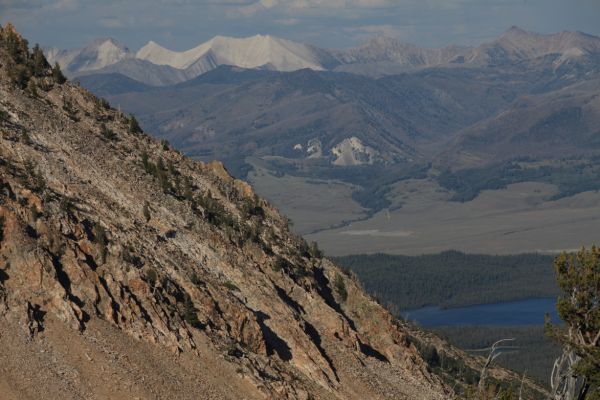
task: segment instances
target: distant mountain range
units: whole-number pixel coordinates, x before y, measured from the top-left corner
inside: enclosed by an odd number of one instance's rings
[[[328,50],[267,35],[258,35],[246,38],[235,38],[218,36],[189,50],[181,52],[172,51],[151,41],[136,52],[113,39],[97,39],[82,49],[72,50],[46,49],[46,55],[51,63],[58,62],[70,76],[79,76],[94,73],[118,73],[149,85],[164,86],[189,80],[223,65],[245,68],[289,72],[307,68],[316,71],[335,71],[380,76],[430,67],[463,65],[478,66],[506,64],[530,60],[550,55],[557,56],[555,60],[556,65],[600,53],[600,39],[580,32],[565,32],[549,35],[543,35],[529,32],[513,27],[497,39],[477,47],[450,46],[439,49],[426,49],[391,38],[377,37],[358,47],[346,50]]]
[[[261,194],[279,201],[278,206],[285,207],[291,197],[301,197],[308,189],[321,194],[325,183],[349,185],[344,198],[368,216],[387,208],[392,215],[408,195],[397,188],[406,181],[420,182],[420,187],[436,188],[421,195],[426,199],[438,199],[440,193],[447,193],[446,201],[472,201],[484,190],[500,189],[514,183],[534,182],[552,185],[554,191],[544,201],[551,201],[600,188],[600,38],[577,32],[542,35],[513,27],[496,39],[473,48],[452,46],[442,49],[424,49],[389,38],[377,37],[357,48],[346,50],[325,50],[265,36],[242,39],[217,38],[186,52],[176,53],[151,43],[135,54],[112,41],[100,41],[78,53],[53,51],[65,59],[65,68],[87,88],[127,112],[134,113],[148,133],[168,141],[184,153],[202,161],[220,159],[235,176],[251,178]],[[331,213],[329,199],[297,214],[296,220],[326,220]],[[282,182],[302,182],[301,186],[283,187]],[[346,224],[353,216],[341,216],[338,223]],[[304,230],[334,226],[326,223]]]
[[[97,45],[97,58],[84,63],[82,54],[93,54],[89,49],[83,51],[68,65],[82,66],[79,79],[84,86],[135,113],[150,131],[169,140],[187,153],[197,157],[230,160],[253,156],[277,156],[289,159],[324,160],[335,166],[433,161],[446,167],[478,165],[522,155],[547,155],[557,150],[538,143],[553,144],[572,154],[593,150],[597,142],[595,125],[600,119],[596,97],[600,67],[600,38],[580,33],[566,32],[550,35],[532,33],[513,27],[495,40],[475,48],[453,46],[437,50],[423,49],[391,39],[378,37],[360,47],[344,51],[327,51],[266,36],[243,39],[217,38],[186,52],[176,53],[150,42],[134,55],[122,46]],[[134,62],[141,66],[180,72],[180,77],[197,76],[175,85],[152,86],[148,79],[137,79],[123,69]],[[107,64],[99,70],[90,71],[87,66]],[[389,72],[378,78],[367,76],[385,70]]]
[[[58,62],[70,76],[79,76],[91,73],[120,73],[133,79],[152,85],[166,85],[189,80],[223,65],[281,71],[293,71],[306,68],[317,70],[324,70],[339,62],[329,52],[315,47],[270,36],[257,35],[249,38],[234,38],[218,36],[190,50],[178,52],[167,49],[152,41],[148,43],[135,53],[113,39],[97,39],[81,50],[69,50],[47,49],[46,54],[51,63]]]
[[[217,37],[193,49],[183,52],[174,52],[151,42],[135,53],[111,39],[98,40],[80,51],[47,51],[52,61],[57,61],[87,87],[139,116],[144,125],[157,135],[168,139],[192,156],[229,160],[252,156],[279,156],[292,159],[324,159],[337,166],[434,160],[446,166],[475,165],[522,155],[545,154],[554,151],[538,143],[552,143],[571,153],[592,150],[598,140],[594,126],[600,117],[595,96],[600,67],[600,38],[576,32],[541,35],[513,27],[495,40],[474,48],[452,46],[442,49],[424,49],[389,38],[378,37],[357,48],[342,51],[327,50],[261,35],[243,39]]]

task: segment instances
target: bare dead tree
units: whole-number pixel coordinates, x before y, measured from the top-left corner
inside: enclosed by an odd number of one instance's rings
[[[546,333],[563,346],[563,354],[556,360],[552,371],[551,382],[553,400],[582,400],[588,398],[596,398],[600,388],[598,384],[600,380],[600,248],[595,246],[590,249],[582,248],[578,253],[563,253],[555,259],[555,268],[557,275],[557,281],[562,292],[562,296],[558,300],[557,307],[558,315],[564,322],[563,326],[554,325],[548,315],[546,318]]]
[[[503,353],[502,350],[512,347],[510,346],[502,346],[502,343],[510,342],[515,340],[514,338],[512,339],[503,339],[499,340],[492,344],[490,348],[488,356],[483,366],[480,374],[480,378],[478,384],[478,391],[480,398],[484,398],[486,387],[486,381],[488,374],[488,370],[492,363]]]
[[[519,391],[519,400],[523,400],[523,392],[524,384],[526,376],[527,371],[524,371],[522,376],[521,383]]]
[[[583,383],[582,378],[578,378],[573,372],[572,368],[579,358],[573,351],[567,350],[565,350],[555,361],[553,367],[551,376],[552,400],[575,400],[579,397],[578,394]]]

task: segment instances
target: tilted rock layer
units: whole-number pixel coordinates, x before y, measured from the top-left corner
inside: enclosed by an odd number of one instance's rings
[[[64,82],[46,66],[23,68],[34,63],[22,40],[10,26],[0,30],[0,186],[0,398],[104,398],[433,399],[449,398],[449,389],[434,375],[430,374],[401,325],[359,287],[355,280],[322,256],[317,248],[289,232],[288,222],[246,184],[231,178],[221,163],[199,164],[140,132],[136,122],[74,84]]]

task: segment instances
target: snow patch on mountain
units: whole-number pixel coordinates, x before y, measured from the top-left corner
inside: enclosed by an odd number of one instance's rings
[[[354,137],[347,138],[332,148],[331,151],[335,158],[335,159],[331,164],[339,166],[350,166],[368,164],[373,164],[378,156],[379,154],[376,150],[371,147],[364,145],[359,138],[352,136]]]
[[[170,50],[160,45],[153,41],[150,41],[136,53],[136,58],[148,61],[158,65],[166,65],[180,69],[184,69],[188,67],[204,55],[210,48],[210,41],[187,51],[179,52]]]
[[[307,154],[308,158],[312,159],[313,158],[321,158],[323,154],[322,149],[322,144],[320,140],[316,139],[312,139],[308,141],[307,148]]]
[[[100,69],[118,62],[122,60],[134,57],[133,53],[125,46],[113,39],[100,39],[93,42],[80,51],[69,64],[68,69],[72,72],[80,72]]]
[[[73,50],[61,50],[57,48],[45,48],[44,51],[46,57],[48,61],[51,65],[58,63],[62,70],[68,70],[68,66],[79,53],[81,49]]]
[[[282,71],[292,71],[307,68],[315,70],[325,70],[321,63],[317,50],[311,46],[273,37],[269,35],[257,35],[246,38],[235,38],[218,36],[205,43],[187,51],[179,52],[172,51],[161,46],[154,42],[150,42],[137,52],[136,57],[160,65],[168,65],[175,68],[182,69],[189,68],[198,63],[212,68],[216,65],[230,65],[245,68],[257,68],[267,66],[271,69]]]

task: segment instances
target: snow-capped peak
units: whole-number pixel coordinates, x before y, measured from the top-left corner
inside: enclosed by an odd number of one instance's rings
[[[188,67],[199,58],[203,56],[210,49],[210,41],[187,51],[179,52],[170,50],[160,45],[153,41],[150,41],[136,53],[136,58],[148,61],[158,65],[168,65],[180,69],[184,69]]]
[[[318,70],[324,70],[316,50],[310,46],[278,38],[268,35],[257,35],[247,38],[237,38],[218,36],[192,49],[181,52],[176,52],[165,48],[151,41],[137,52],[136,57],[160,65],[167,65],[180,69],[187,69],[196,63],[220,65],[230,65],[245,68],[256,68],[268,65],[272,68],[283,71],[291,71],[306,68]]]
[[[556,63],[574,60],[593,54],[600,54],[600,38],[578,32],[563,32],[549,35],[529,32],[517,27],[512,27],[497,39],[475,48],[452,46],[436,49],[422,48],[396,39],[378,36],[361,46],[346,50],[328,50],[267,35],[259,35],[243,38],[216,36],[204,43],[185,51],[173,51],[151,40],[134,54],[126,47],[112,38],[98,39],[82,49],[70,50],[44,49],[49,61],[58,63],[72,77],[96,71],[117,71],[135,79],[142,79],[145,83],[168,82],[179,82],[192,79],[221,65],[250,69],[257,68],[288,72],[303,69],[345,71],[378,75],[413,69],[452,64],[467,64],[480,65],[504,63],[534,59],[551,55],[556,57]]]
[[[84,71],[100,69],[109,65],[114,64],[124,59],[133,57],[132,52],[125,46],[114,39],[109,38],[95,40],[90,44],[84,48],[78,51],[77,55],[73,58],[69,64],[69,70],[74,71]]]

